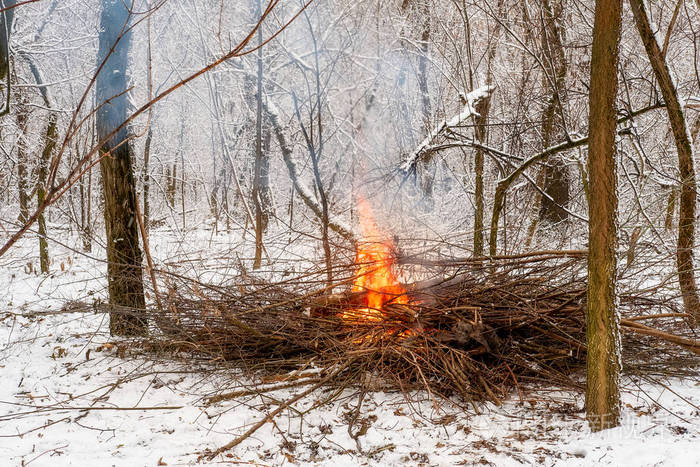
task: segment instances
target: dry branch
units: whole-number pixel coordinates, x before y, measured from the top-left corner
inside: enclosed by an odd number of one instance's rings
[[[178,295],[169,297],[165,313],[152,312],[160,333],[148,338],[152,347],[215,361],[239,361],[250,375],[283,374],[303,368],[320,372],[318,377],[268,381],[261,391],[321,384],[329,386],[410,390],[424,387],[435,397],[458,395],[465,402],[488,400],[498,403],[516,386],[521,390],[534,382],[578,389],[586,352],[585,335],[586,251],[545,251],[486,259],[456,258],[433,260],[411,257],[400,258],[403,266],[422,269],[426,278],[405,286],[409,304],[386,304],[380,321],[367,320],[363,313],[364,293],[348,291],[330,294],[325,286],[325,269],[280,282],[255,281],[249,277],[237,279],[233,286],[189,289],[186,284],[178,285]],[[700,343],[690,338],[637,322],[655,316],[677,323],[682,322],[674,304],[652,289],[643,291],[621,290],[621,307],[626,312],[623,320],[625,355],[632,360],[642,355],[657,355],[661,340],[697,353]],[[356,268],[351,264],[336,267],[333,277],[346,277],[333,285],[334,290],[348,289]],[[335,378],[324,377],[341,363],[353,361],[352,368]],[[210,402],[236,397],[241,391],[210,397]],[[644,305],[645,316],[641,317],[635,309]]]

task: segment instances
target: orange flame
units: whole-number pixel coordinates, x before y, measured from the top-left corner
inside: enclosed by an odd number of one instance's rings
[[[409,301],[404,289],[399,282],[393,270],[395,260],[392,254],[394,247],[393,241],[381,232],[374,220],[370,204],[361,197],[358,201],[358,207],[362,237],[357,246],[356,263],[358,268],[357,275],[352,287],[353,292],[366,292],[365,307],[344,312],[343,318],[355,321],[381,321],[383,317],[382,311],[385,304],[390,303],[407,304]]]

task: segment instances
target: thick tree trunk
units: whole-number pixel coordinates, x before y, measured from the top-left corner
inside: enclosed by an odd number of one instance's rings
[[[549,0],[543,0],[544,32],[542,42],[542,47],[545,64],[549,66],[550,77],[544,81],[550,85],[552,94],[543,113],[542,122],[542,132],[543,148],[548,148],[552,141],[565,136],[561,131],[557,131],[557,116],[564,119],[561,111],[567,70],[567,65],[563,45],[563,32],[559,26],[563,15],[563,8],[560,1],[552,5]],[[569,177],[568,170],[562,159],[557,157],[544,164],[543,171],[543,189],[546,196],[541,197],[541,208],[539,214],[540,221],[558,223],[567,219],[568,215],[564,208],[568,207],[570,195],[569,190]]]
[[[680,288],[686,313],[692,316],[692,321],[697,325],[700,320],[700,301],[694,275],[694,259],[693,251],[695,236],[695,227],[696,183],[692,145],[685,117],[678,96],[674,81],[650,24],[644,0],[630,0],[631,5],[637,28],[664,99],[677,150],[678,164],[680,176],[680,197],[678,238],[676,255]]]
[[[587,372],[586,409],[587,419],[592,430],[597,431],[619,425],[620,405],[619,385],[620,357],[619,318],[615,308],[616,290],[617,198],[615,160],[617,75],[622,8],[622,0],[596,0],[591,61],[589,107],[589,145],[588,168],[591,195],[589,201],[589,244],[587,310]]]
[[[126,128],[112,135],[114,131],[127,117],[127,101],[125,93],[127,86],[126,68],[131,35],[123,33],[129,21],[130,2],[122,0],[102,0],[101,31],[99,38],[98,66],[106,59],[106,63],[98,75],[96,82],[97,105],[101,105],[97,111],[97,137],[103,143],[102,150],[105,155],[100,161],[104,198],[104,211],[107,249],[109,298],[112,311],[110,315],[110,332],[114,335],[143,335],[147,329],[145,320],[139,313],[145,306],[140,249],[135,205],[137,201],[131,151]]]
[[[141,255],[138,236],[135,205],[136,199],[132,162],[132,152],[127,142],[115,148],[104,147],[103,152],[109,152],[108,156],[102,158],[100,165],[105,200],[104,209],[107,242],[108,284],[110,303],[114,312],[110,314],[110,332],[114,335],[134,335],[143,334],[146,330],[146,321],[137,314],[145,307],[142,278]]]

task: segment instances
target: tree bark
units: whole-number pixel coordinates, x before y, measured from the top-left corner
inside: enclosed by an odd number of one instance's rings
[[[152,128],[149,127],[145,142],[144,151],[143,174],[143,206],[144,230],[148,233],[150,222],[150,203],[149,199],[150,185],[150,153],[152,138]]]
[[[17,126],[19,131],[17,138],[17,177],[18,185],[19,213],[18,220],[20,224],[24,224],[29,218],[29,197],[28,188],[27,147],[26,136],[28,125],[28,103],[23,93],[17,93],[19,98],[16,115]]]
[[[589,145],[588,168],[591,196],[589,200],[589,241],[587,305],[586,309],[587,361],[586,416],[592,431],[597,431],[619,425],[620,405],[619,385],[620,357],[619,319],[615,306],[616,290],[617,198],[615,158],[617,77],[622,8],[622,0],[596,0],[590,74],[589,117]]]
[[[666,231],[670,231],[673,226],[673,220],[676,208],[678,193],[677,187],[671,186],[669,190],[667,205],[666,210],[666,214],[664,222],[664,227]]]
[[[421,36],[419,42],[420,52],[418,60],[418,73],[417,78],[421,101],[421,110],[423,127],[425,132],[430,131],[431,104],[428,82],[429,49],[430,41],[431,27],[430,10],[429,5],[426,0],[423,4],[418,6],[418,10],[422,16]],[[432,198],[434,189],[435,177],[435,161],[431,159],[423,166],[422,189],[427,202],[432,206]]]
[[[16,0],[0,0],[0,9],[10,8],[0,13],[0,80],[4,80],[9,76],[10,72],[9,47],[10,36],[14,15],[14,7],[16,4]]]
[[[692,144],[682,107],[679,101],[677,90],[669,69],[650,24],[644,0],[630,0],[636,25],[664,99],[677,150],[678,166],[681,179],[680,184],[680,196],[678,237],[676,254],[679,283],[685,310],[692,317],[692,321],[696,326],[700,320],[700,301],[694,275],[694,260],[693,249],[695,237],[695,227],[696,183]]]
[[[92,212],[91,208],[92,188],[92,177],[93,171],[89,170],[86,176],[80,177],[79,185],[81,201],[81,224],[83,243],[83,248],[85,252],[90,252],[92,249]],[[95,134],[94,127],[93,127],[91,132],[92,146],[94,145]],[[75,151],[76,155],[81,153],[76,141]]]
[[[182,226],[182,230],[185,231],[186,227],[186,192],[185,188],[186,178],[184,152],[184,137],[185,121],[184,117],[181,121],[181,132],[179,148],[180,158],[180,173],[181,171],[180,180],[180,201]]]
[[[484,174],[484,150],[476,147],[474,159],[475,187],[475,206],[474,221],[473,244],[473,253],[474,257],[482,257],[484,248],[484,182],[483,178]],[[490,95],[487,98],[479,102],[475,108],[479,115],[475,119],[475,136],[478,142],[486,143],[488,136],[488,115],[490,107]],[[487,77],[487,84],[491,80],[490,65]]]
[[[91,192],[92,170],[87,175],[80,178],[79,182],[80,204],[80,219],[81,235],[83,246],[83,250],[90,253],[92,244],[91,221]],[[79,154],[79,152],[76,144],[76,154]]]
[[[135,205],[137,201],[131,148],[128,142],[128,132],[124,128],[110,138],[107,137],[127,118],[127,80],[126,71],[131,34],[124,32],[128,26],[130,15],[128,8],[132,4],[123,0],[102,0],[101,31],[99,38],[98,65],[104,62],[103,68],[99,73],[96,80],[97,109],[97,137],[103,143],[102,152],[106,155],[99,160],[104,194],[104,212],[106,232],[108,271],[107,277],[111,310],[110,315],[110,332],[114,335],[136,335],[145,334],[147,329],[145,320],[138,311],[145,308],[141,260]]]
[[[48,172],[48,166],[52,152],[56,144],[57,136],[57,114],[54,112],[50,112],[46,135],[46,139],[39,163],[37,194],[37,199],[39,207],[44,203],[46,194],[46,184]],[[40,266],[42,274],[48,274],[50,263],[48,248],[46,223],[44,213],[41,213],[38,218],[39,249],[40,251]]]
[[[172,162],[172,171],[169,164],[166,167],[166,198],[170,208],[174,210],[177,184],[177,162]]]
[[[42,76],[40,70],[36,65],[31,55],[27,53],[20,54],[27,63],[34,78],[45,105],[49,112],[45,143],[39,160],[38,169],[38,179],[36,187],[37,197],[37,206],[42,206],[45,202],[47,190],[48,167],[50,162],[52,152],[55,147],[57,139],[57,128],[58,114],[54,109],[48,88],[44,85],[45,81]],[[48,274],[50,263],[48,248],[46,220],[45,219],[45,211],[41,211],[37,216],[39,240],[40,266],[42,274]]]
[[[262,43],[262,27],[258,31],[258,48],[256,56],[257,62],[257,71],[256,112],[256,140],[255,153],[254,176],[252,194],[255,207],[255,253],[253,269],[259,269],[262,261],[263,247],[263,233],[266,227],[266,219],[264,219],[263,209],[261,197],[261,190],[263,178],[263,137],[262,122],[263,118],[262,109],[262,86],[263,76]],[[256,18],[260,16],[262,8],[261,0],[257,0]]]
[[[483,256],[484,244],[484,200],[485,196],[484,189],[484,152],[483,148],[477,147],[475,153],[474,165],[475,179],[475,211],[474,215],[473,254],[476,258]],[[475,109],[478,114],[475,118],[475,126],[474,130],[477,141],[486,144],[488,139],[489,127],[489,114],[491,102],[491,95],[489,94],[486,98],[477,103]],[[500,31],[500,23],[496,23],[495,28],[488,44],[486,63],[487,61],[486,85],[491,85],[493,80],[492,64],[496,54],[496,47],[498,43],[498,35]],[[497,6],[499,16],[503,11],[503,0],[499,0]],[[470,74],[470,82],[473,88],[473,80]]]
[[[560,137],[565,136],[556,131],[557,114],[559,114],[563,124],[562,104],[567,70],[567,65],[563,45],[563,33],[559,23],[563,14],[563,8],[560,1],[552,5],[549,0],[543,0],[544,31],[542,43],[543,56],[551,71],[551,77],[544,81],[550,84],[552,94],[543,113],[542,122],[542,130],[543,148],[549,147],[554,135],[558,133]],[[543,189],[546,196],[541,196],[541,206],[538,220],[553,223],[558,223],[566,220],[569,216],[564,208],[568,207],[570,195],[569,190],[569,176],[568,171],[561,158],[555,158],[545,163],[543,170]]]

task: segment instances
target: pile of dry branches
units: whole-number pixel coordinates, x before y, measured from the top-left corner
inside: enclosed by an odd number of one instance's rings
[[[402,258],[402,267],[428,279],[406,285],[409,304],[387,303],[379,320],[367,319],[362,312],[363,292],[349,292],[356,266],[349,264],[335,269],[334,276],[342,278],[329,287],[324,281],[325,271],[315,271],[299,277],[273,282],[239,278],[234,286],[214,287],[198,284],[178,287],[179,293],[171,292],[163,311],[152,311],[157,328],[149,339],[150,346],[213,360],[235,360],[250,373],[275,383],[272,388],[311,385],[403,390],[426,389],[432,397],[460,396],[463,401],[491,400],[497,404],[511,391],[539,381],[565,388],[578,387],[586,353],[585,336],[586,252],[541,252],[533,254],[480,260],[468,259],[429,261]],[[654,292],[621,292],[623,339],[627,355],[656,355],[669,342],[696,353],[700,352],[699,342],[640,324],[646,319],[671,318],[677,323],[682,315]],[[645,316],[632,316],[643,308]]]

